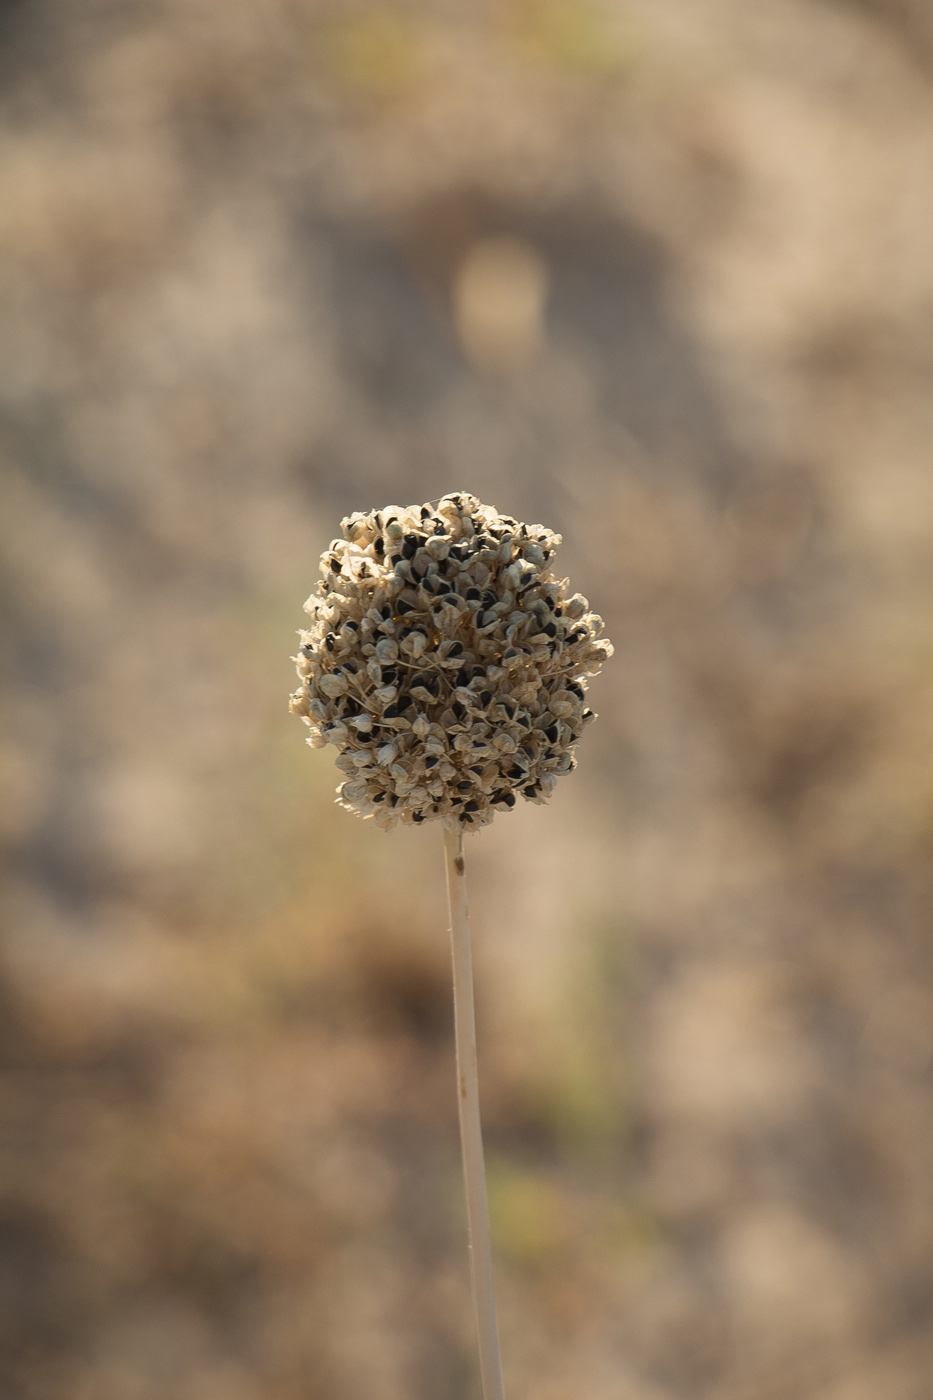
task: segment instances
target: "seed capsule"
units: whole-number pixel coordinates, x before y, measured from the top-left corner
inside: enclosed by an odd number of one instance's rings
[[[347,689],[347,682],[342,675],[331,674],[321,677],[317,683],[319,691],[328,698],[335,698],[346,693]]]

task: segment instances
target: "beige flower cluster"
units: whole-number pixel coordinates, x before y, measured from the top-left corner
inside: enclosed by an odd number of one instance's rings
[[[345,780],[338,789],[338,802],[386,827],[440,817],[449,826],[487,824],[496,812],[515,806],[516,794],[540,804],[552,793],[558,777],[574,768],[573,748],[583,727],[596,716],[585,705],[586,681],[613,652],[610,642],[598,639],[603,623],[580,594],[567,595],[567,581],[555,579],[548,567],[561,538],[538,525],[527,526],[462,492],[432,504],[354,514],[341,521],[343,533],[321,557],[321,581],[304,606],[311,618],[295,660],[301,681],[290,706],[310,727],[313,747],[335,744]]]

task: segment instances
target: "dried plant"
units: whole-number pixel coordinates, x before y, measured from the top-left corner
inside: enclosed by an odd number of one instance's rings
[[[311,619],[295,659],[300,680],[290,706],[309,725],[314,748],[334,743],[345,779],[338,788],[338,803],[385,827],[440,818],[444,825],[450,910],[460,1115],[474,1299],[484,1400],[501,1400],[502,1394],[479,1110],[471,962],[462,835],[515,805],[516,795],[541,804],[576,763],[572,752],[583,727],[596,716],[585,705],[587,681],[613,652],[610,642],[599,638],[603,622],[549,567],[562,538],[539,525],[527,526],[464,493],[453,493],[432,504],[353,514],[342,521],[343,538],[335,539],[321,558],[321,580],[304,606]]]

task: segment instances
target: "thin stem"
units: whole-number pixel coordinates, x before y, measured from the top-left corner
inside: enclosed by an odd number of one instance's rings
[[[445,848],[453,962],[453,978],[459,1115],[466,1195],[469,1254],[478,1343],[483,1400],[504,1400],[494,1293],[491,1250],[480,1118],[471,952],[462,833],[445,830]]]

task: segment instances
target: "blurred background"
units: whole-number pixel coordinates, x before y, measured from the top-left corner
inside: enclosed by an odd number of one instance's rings
[[[0,519],[4,648],[0,815],[5,863],[0,990],[0,1393],[7,1400],[471,1400],[478,1395],[464,1240],[440,832],[383,833],[333,807],[333,753],[310,752],[286,706],[301,606],[343,513],[463,490],[564,534],[561,568],[605,616],[617,654],[590,692],[600,717],[548,809],[524,806],[468,840],[485,1126],[509,1400],[928,1400],[933,1369],[933,745],[933,242],[933,14],[925,0],[513,0],[476,4],[299,0],[6,0],[0,12]]]

